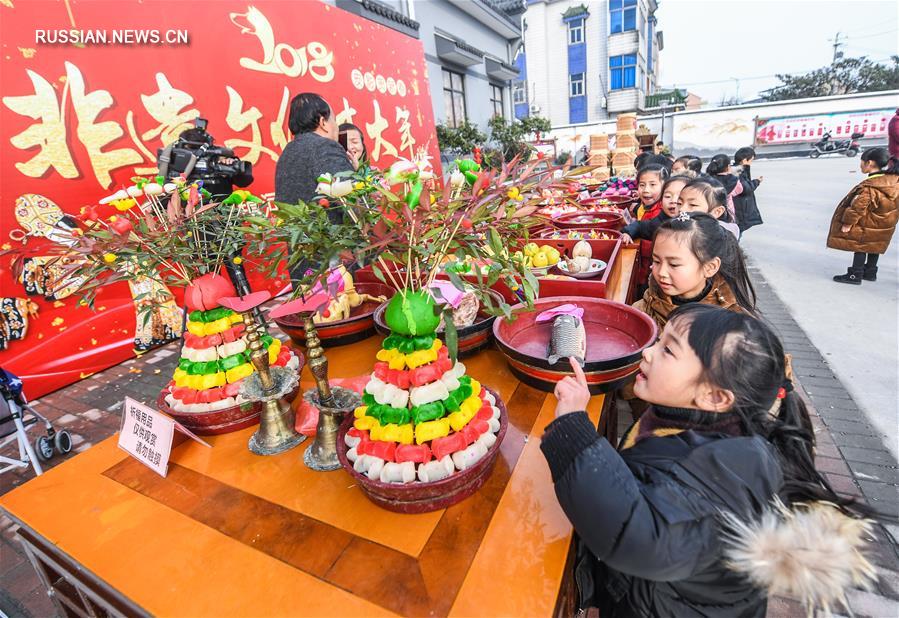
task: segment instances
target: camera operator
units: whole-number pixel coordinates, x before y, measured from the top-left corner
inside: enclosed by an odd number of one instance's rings
[[[184,131],[180,134],[178,140],[165,148],[157,150],[159,172],[167,181],[182,175],[189,181],[202,181],[202,187],[218,199],[226,197],[232,193],[234,186],[246,187],[253,181],[252,164],[236,157],[231,149],[214,145],[214,138],[206,131],[207,119],[196,118],[195,127]]]

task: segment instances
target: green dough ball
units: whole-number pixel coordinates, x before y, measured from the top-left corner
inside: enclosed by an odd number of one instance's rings
[[[403,335],[425,335],[435,333],[438,326],[440,317],[436,310],[436,305],[432,296],[426,291],[400,291],[390,300],[385,311],[385,321],[393,332]]]

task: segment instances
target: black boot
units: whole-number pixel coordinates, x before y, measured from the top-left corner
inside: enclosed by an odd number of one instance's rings
[[[870,267],[866,266],[864,269],[862,278],[866,281],[877,281],[877,276],[878,267],[874,266]]]
[[[845,275],[835,275],[832,279],[836,282],[857,285],[861,285],[864,268],[856,268],[850,267]]]

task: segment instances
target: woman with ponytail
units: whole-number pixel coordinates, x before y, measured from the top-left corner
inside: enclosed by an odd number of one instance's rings
[[[832,219],[827,244],[829,248],[853,252],[853,261],[846,274],[833,276],[835,282],[859,285],[864,281],[876,281],[878,258],[888,249],[899,218],[899,161],[891,159],[887,148],[868,148],[862,153],[860,167],[862,172],[868,174],[867,178],[853,188],[837,207]]]
[[[876,576],[864,553],[871,511],[837,494],[813,464],[814,441],[808,411],[787,377],[783,347],[771,328],[752,316],[694,302],[673,312],[658,342],[643,353],[634,393],[653,406],[628,429],[617,449],[599,435],[584,411],[590,396],[581,367],[572,360],[575,377],[566,377],[556,386],[556,420],[546,427],[541,446],[551,471],[557,498],[580,538],[576,566],[580,608],[599,607],[601,617],[672,616],[765,616],[768,595],[786,595],[828,610],[839,604],[850,586],[868,586]]]

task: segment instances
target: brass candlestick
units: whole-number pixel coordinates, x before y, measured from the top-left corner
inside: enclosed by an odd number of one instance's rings
[[[241,391],[242,396],[251,401],[259,401],[262,406],[260,417],[260,426],[250,439],[248,445],[250,451],[259,455],[274,455],[288,450],[303,442],[306,438],[295,430],[295,414],[286,398],[287,394],[293,391],[299,383],[299,377],[296,372],[284,367],[270,367],[268,355],[268,351],[263,344],[253,311],[251,310],[241,313],[246,329],[246,336],[250,353],[250,360],[256,371],[242,382]]]
[[[316,331],[311,313],[304,313],[307,364],[316,382],[316,388],[305,391],[304,399],[320,410],[315,438],[304,454],[304,463],[312,469],[319,471],[328,471],[340,468],[336,447],[338,429],[346,413],[361,405],[361,398],[357,392],[341,387],[331,387],[328,380],[328,362]]]

